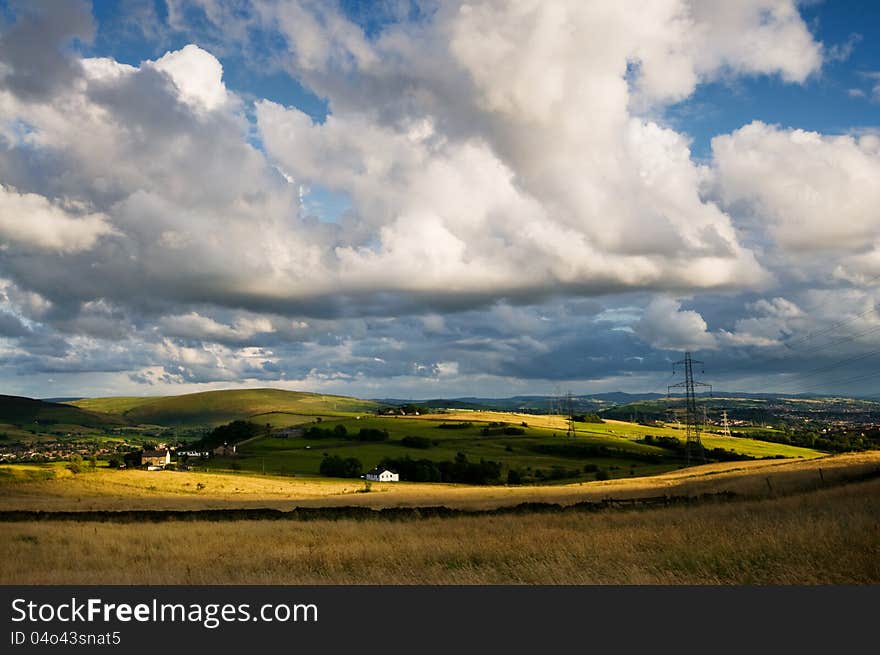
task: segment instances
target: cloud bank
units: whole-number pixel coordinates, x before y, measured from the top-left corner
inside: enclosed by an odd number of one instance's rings
[[[780,84],[805,84],[820,73],[827,54],[790,0],[660,0],[656,2],[504,1],[420,3],[371,31],[331,2],[169,2],[165,29],[192,42],[134,64],[79,53],[97,29],[86,3],[69,3],[61,13],[42,3],[18,4],[0,39],[0,271],[4,287],[5,368],[22,373],[125,373],[132,383],[150,385],[266,381],[382,387],[387,380],[476,380],[485,375],[515,386],[534,380],[583,380],[648,375],[669,358],[662,351],[690,348],[773,348],[789,325],[770,323],[776,307],[810,305],[815,280],[858,280],[879,272],[877,195],[880,149],[876,135],[835,137],[756,122],[714,139],[710,162],[693,158],[689,138],[664,119],[667,109],[690,98],[700,85],[745,76],[771,76]],[[330,113],[319,122],[301,109],[227,88],[221,58],[234,55],[250,65],[281,70],[327,101]],[[317,187],[350,199],[349,210],[333,218],[312,213],[303,190]],[[685,299],[740,296],[710,322]],[[604,313],[636,302],[634,320],[609,324]],[[793,259],[805,252],[822,252],[822,259],[792,268]],[[870,301],[872,290],[858,289],[854,305]]]

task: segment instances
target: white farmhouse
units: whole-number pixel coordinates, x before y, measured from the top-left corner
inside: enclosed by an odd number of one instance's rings
[[[148,466],[148,470],[160,470],[167,466],[171,461],[170,451],[166,449],[161,450],[144,450],[141,457],[142,465]]]
[[[374,468],[366,473],[366,479],[370,481],[385,482],[399,482],[399,474],[388,469],[384,468]]]

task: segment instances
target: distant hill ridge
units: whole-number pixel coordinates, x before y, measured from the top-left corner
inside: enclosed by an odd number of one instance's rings
[[[430,408],[518,411],[543,413],[553,408],[553,396],[526,395],[502,398],[461,397],[457,398],[421,400],[392,398],[367,400],[344,396],[266,388],[209,391],[174,396],[82,398],[61,403],[0,394],[0,424],[33,428],[36,423],[44,426],[60,424],[100,429],[140,425],[155,425],[173,427],[214,426],[240,419],[271,422],[270,414],[281,413],[311,416],[375,412],[380,406],[415,404]],[[572,396],[575,411],[598,411],[618,414],[630,405],[634,411],[658,411],[665,401],[665,394],[633,394],[621,392]],[[752,399],[757,402],[774,399],[805,400],[822,396],[715,392],[711,398]],[[852,400],[873,407],[877,402]]]
[[[328,414],[348,412],[373,412],[378,406],[377,402],[344,396],[266,388],[209,391],[176,396],[99,398],[78,400],[70,403],[77,407],[119,415],[131,423],[173,426],[200,425],[217,425],[240,419],[245,419],[275,412],[284,412],[302,414]]]
[[[0,395],[0,423],[29,427],[36,425],[48,426],[57,424],[76,425],[92,428],[106,428],[124,426],[128,422],[123,418],[64,404],[51,402],[16,396]]]

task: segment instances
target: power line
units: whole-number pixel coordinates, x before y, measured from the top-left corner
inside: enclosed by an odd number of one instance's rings
[[[838,368],[847,364],[859,362],[880,354],[880,349],[869,352],[853,356],[831,364],[806,371],[802,373],[795,373],[793,379],[782,383],[782,386],[789,386],[795,383],[815,376],[822,373]]]
[[[569,391],[566,396],[567,404],[567,437],[574,438],[575,434],[573,408],[573,400],[571,392]]]
[[[818,336],[832,332],[840,327],[845,326],[875,311],[876,307],[872,307],[857,315],[848,319],[842,320],[827,327],[810,333],[792,341],[790,340],[783,340],[783,345],[788,348],[798,344],[812,339]]]
[[[693,363],[703,364],[699,361],[693,360],[690,352],[686,352],[684,360],[673,363],[673,374],[677,366],[682,365],[685,376],[684,381],[668,387],[667,393],[669,394],[673,388],[684,388],[686,398],[686,466],[690,466],[692,457],[698,457],[701,463],[705,463],[705,453],[700,439],[701,427],[700,417],[698,416],[695,389],[697,387],[708,387],[711,393],[711,385],[696,381],[693,376]]]
[[[839,338],[825,344],[802,351],[791,352],[786,356],[773,359],[765,359],[769,363],[777,364],[804,358],[817,353],[830,347],[852,341],[861,337],[866,336],[880,332],[880,326],[876,326],[858,333]],[[760,393],[765,392],[772,386],[768,383],[766,383],[753,390],[753,393]],[[766,378],[766,374],[758,375],[748,376],[744,379],[759,377]],[[842,362],[835,362],[831,367],[835,367]],[[869,311],[876,311],[873,308]]]
[[[817,337],[827,335],[843,327],[852,324],[877,310],[876,302],[873,306],[856,315],[836,322],[824,328],[811,332],[796,339],[787,338],[783,340],[782,345],[790,351],[793,351],[795,347],[805,343]],[[794,351],[783,357],[778,357],[768,361],[777,364],[786,362],[796,358],[802,358],[834,346],[854,340],[860,337],[880,332],[880,326],[876,326],[864,331],[836,339],[832,341],[809,349],[805,351]],[[863,286],[868,286],[880,279],[880,273],[867,280]],[[752,393],[760,393],[765,392],[769,389],[770,385],[766,383]],[[845,362],[835,362],[829,369],[842,365]],[[792,381],[780,383],[784,386],[791,385]],[[744,379],[754,378],[759,376],[748,376]],[[766,375],[760,376],[766,379]]]
[[[870,379],[880,376],[880,371],[876,371],[871,373],[861,374],[850,378],[846,378],[839,380],[830,381],[825,381],[805,387],[806,391],[807,390],[824,386],[831,384],[833,385],[848,386],[853,383]]]

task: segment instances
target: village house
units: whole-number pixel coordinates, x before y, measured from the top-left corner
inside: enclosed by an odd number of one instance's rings
[[[177,450],[175,454],[178,460],[188,461],[194,459],[200,459],[205,460],[209,459],[211,455],[211,451],[187,450]]]
[[[163,468],[171,463],[171,454],[169,450],[165,449],[166,450],[144,450],[141,456],[141,464],[147,466],[148,469],[153,470]]]
[[[399,474],[386,468],[379,468],[377,467],[367,472],[365,476],[366,480],[370,481],[387,482],[399,482]]]
[[[212,451],[215,456],[236,456],[236,448],[235,444],[232,445],[224,444],[222,446],[218,446]]]

